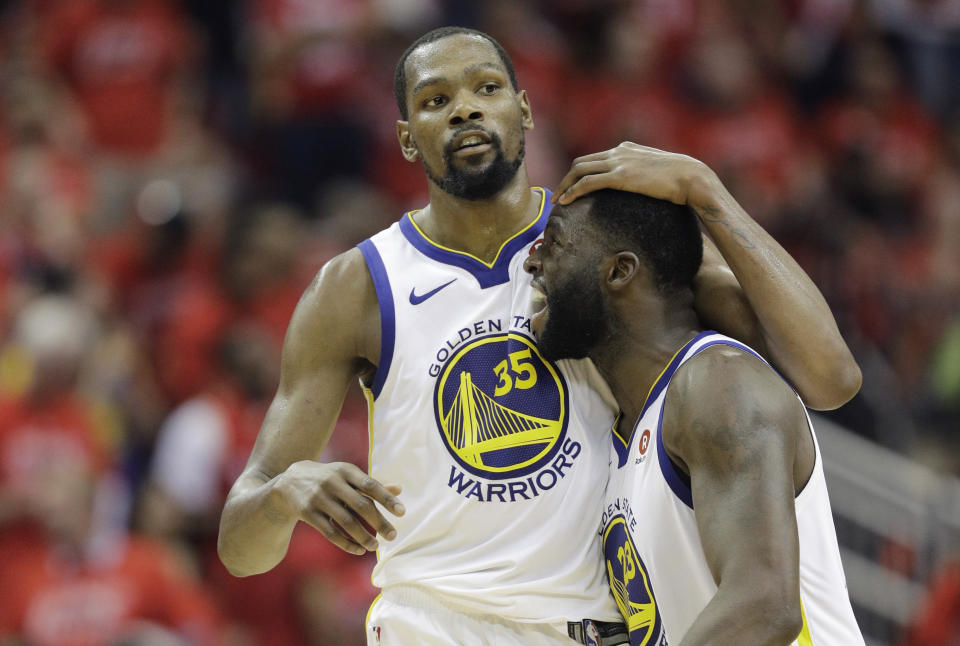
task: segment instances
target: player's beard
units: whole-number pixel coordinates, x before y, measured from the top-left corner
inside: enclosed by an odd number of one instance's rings
[[[543,329],[536,340],[543,356],[550,361],[585,358],[608,333],[610,321],[601,289],[595,280],[584,274],[563,284],[553,287],[547,295],[548,316]]]
[[[524,159],[525,153],[525,142],[521,136],[519,152],[511,162],[505,158],[500,137],[496,134],[474,124],[470,124],[456,132],[444,149],[444,159],[447,171],[443,176],[438,176],[424,161],[423,164],[427,177],[442,190],[458,198],[474,201],[488,199],[497,194],[514,178]],[[468,168],[457,168],[454,164],[454,141],[459,133],[467,130],[478,130],[487,133],[496,152],[494,160],[484,167],[475,171]]]

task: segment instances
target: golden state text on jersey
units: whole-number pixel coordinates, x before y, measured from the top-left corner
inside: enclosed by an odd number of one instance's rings
[[[582,449],[579,443],[567,438],[568,396],[566,384],[559,370],[541,356],[533,340],[515,328],[469,339],[454,350],[439,371],[435,386],[434,407],[438,432],[454,463],[450,467],[448,486],[466,498],[486,502],[511,502],[531,499],[552,488],[565,476]],[[494,324],[488,328],[505,327]]]
[[[609,584],[620,612],[627,624],[631,646],[667,646],[668,643],[648,572],[630,533],[629,524],[636,521],[628,509],[623,513],[611,509],[612,514],[605,513],[605,525],[603,529],[603,547]]]

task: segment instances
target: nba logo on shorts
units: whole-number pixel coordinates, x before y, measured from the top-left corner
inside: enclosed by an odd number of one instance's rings
[[[585,642],[587,646],[599,646],[600,642],[600,636],[599,631],[595,624],[590,619],[584,619],[583,621]]]
[[[375,635],[375,641],[374,643],[379,645],[381,642],[381,626],[371,626],[371,630]]]

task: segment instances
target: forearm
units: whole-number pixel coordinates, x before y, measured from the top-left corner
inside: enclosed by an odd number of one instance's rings
[[[286,554],[293,529],[298,519],[291,509],[282,504],[277,486],[280,475],[271,479],[245,474],[238,479],[228,497],[221,517],[218,541],[218,553],[226,568],[235,576],[246,576],[266,572],[278,564]]]
[[[792,642],[802,629],[802,615],[799,607],[794,608],[790,603],[778,601],[756,589],[749,594],[722,587],[693,623],[681,642],[679,646],[740,646],[744,644],[759,646],[786,646]]]
[[[756,317],[769,357],[796,388],[808,406],[821,409],[835,408],[850,399],[858,391],[861,378],[860,371],[838,329],[830,309],[819,290],[791,256],[745,212],[711,171],[694,180],[688,204],[697,212],[707,231],[739,282]]]

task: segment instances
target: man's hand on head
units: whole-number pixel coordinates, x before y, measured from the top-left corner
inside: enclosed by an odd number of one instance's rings
[[[623,142],[615,148],[577,158],[554,192],[552,199],[554,203],[567,204],[588,193],[603,189],[614,189],[644,194],[654,198],[666,200],[676,204],[696,206],[719,182],[714,172],[703,163],[689,156],[660,150],[630,142]]]

